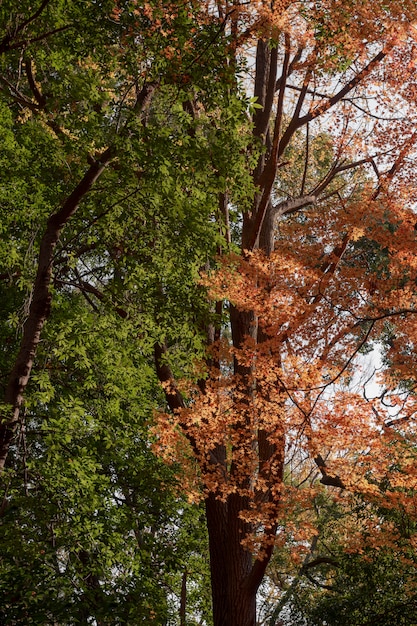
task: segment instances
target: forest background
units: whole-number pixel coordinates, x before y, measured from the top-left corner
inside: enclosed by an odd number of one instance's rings
[[[416,529],[416,226],[416,123],[417,7],[414,1],[249,1],[24,0],[0,4],[0,232],[1,529],[0,562],[0,622],[8,625],[143,624],[235,626],[417,624]]]

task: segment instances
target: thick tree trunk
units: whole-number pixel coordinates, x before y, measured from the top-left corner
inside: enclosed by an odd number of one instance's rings
[[[205,502],[206,514],[206,520],[209,538],[210,567],[213,609],[213,621],[215,626],[228,626],[228,579],[227,556],[228,541],[227,536],[227,504],[217,499],[214,494],[210,493]]]
[[[228,499],[228,525],[229,529],[228,562],[228,601],[230,622],[228,626],[256,626],[256,596],[257,588],[251,590],[249,582],[252,570],[252,555],[242,545],[242,541],[247,533],[253,529],[240,519],[240,514],[248,505],[244,498],[236,494],[231,494]]]
[[[258,585],[252,583],[253,561],[251,554],[243,547],[241,541],[247,528],[238,515],[243,508],[240,496],[233,494],[224,502],[216,499],[211,493],[206,500],[206,515],[209,538],[210,562],[214,626],[256,626],[256,595]]]
[[[228,427],[234,434],[229,440],[231,464],[216,452],[212,455],[222,466],[232,487],[227,497],[217,499],[215,493],[211,493],[206,499],[206,514],[209,540],[214,626],[256,626],[256,594],[273,551],[276,522],[281,503],[273,488],[276,483],[283,480],[285,442],[283,434],[271,433],[263,427],[263,420],[253,416],[255,393],[268,401],[269,390],[256,375],[256,346],[268,342],[269,338],[254,312],[230,306],[230,324],[234,351],[234,372],[238,386],[239,408]],[[388,47],[376,55],[368,64],[331,97],[325,98],[318,104],[307,107],[306,100],[313,74],[309,65],[303,69],[298,65],[304,50],[300,47],[291,59],[293,45],[288,34],[284,34],[283,50],[279,51],[277,45],[261,38],[257,43],[254,88],[254,95],[259,106],[253,114],[253,137],[263,146],[252,174],[256,188],[251,209],[243,212],[242,219],[241,248],[242,256],[259,248],[267,256],[273,254],[275,223],[281,216],[288,215],[316,201],[318,197],[340,170],[336,166],[318,187],[306,194],[305,173],[300,175],[299,195],[284,200],[274,193],[274,185],[284,152],[297,131],[308,124],[345,98],[377,66],[387,53]],[[251,508],[255,510],[257,505],[268,518],[264,522],[263,560],[258,559],[244,548],[241,541],[257,528],[242,520],[242,513]],[[303,83],[290,119],[286,116],[285,99],[288,76],[300,69],[304,74]],[[165,388],[168,403],[173,411],[181,411],[183,405],[175,384]],[[329,475],[322,458],[319,454],[315,460],[322,472],[322,483],[343,486],[341,479]],[[249,451],[257,461],[251,475],[249,466],[247,475],[240,460],[242,451],[248,450],[249,441],[253,446]],[[254,362],[239,361],[239,352],[249,338],[254,347]],[[263,479],[264,485],[250,502],[242,494],[252,494],[259,478]],[[173,374],[159,367],[160,382],[170,382]],[[227,228],[226,200],[223,196],[219,206]],[[280,357],[278,349],[275,355],[276,368],[280,368]],[[201,468],[203,475],[210,463],[203,460]],[[205,393],[206,381],[200,385],[201,392]],[[280,408],[284,411],[286,398]],[[196,443],[189,437],[192,447]],[[282,68],[278,65],[282,57]]]

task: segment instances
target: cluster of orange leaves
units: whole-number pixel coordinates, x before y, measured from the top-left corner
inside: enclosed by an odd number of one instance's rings
[[[240,515],[250,523],[267,529],[282,511],[297,510],[321,489],[313,459],[319,455],[326,459],[327,474],[340,477],[347,490],[390,507],[402,506],[411,515],[415,514],[413,501],[417,483],[414,416],[417,406],[413,392],[405,396],[398,392],[398,382],[408,380],[415,387],[417,328],[417,261],[414,199],[416,188],[413,165],[416,138],[407,122],[386,125],[377,122],[373,128],[372,149],[367,146],[354,123],[351,133],[339,134],[346,159],[370,158],[370,152],[384,149],[398,161],[395,177],[378,173],[378,180],[368,175],[361,180],[359,192],[342,206],[335,198],[310,210],[305,222],[292,218],[281,223],[275,251],[268,258],[260,251],[221,257],[218,269],[201,279],[212,300],[232,303],[238,310],[252,313],[263,336],[262,342],[250,337],[237,349],[226,336],[211,348],[209,362],[217,364],[206,368],[203,394],[198,385],[187,389],[188,407],[172,415],[159,415],[158,447],[168,458],[179,460],[187,467],[187,487],[193,498],[210,492],[225,500],[236,491],[247,498],[248,506]],[[303,3],[284,1],[273,4],[265,2],[236,3],[216,2],[219,17],[238,27],[237,45],[247,44],[257,37],[277,40],[280,33],[290,31],[294,43],[315,48],[305,63],[313,63],[323,46],[327,68],[337,67],[341,57],[362,62],[374,42],[391,52],[386,64],[372,75],[376,91],[382,84],[396,91],[403,107],[415,108],[417,90],[413,76],[416,60],[415,41],[405,45],[405,33],[411,33],[410,16],[417,18],[416,2],[394,3],[388,20],[383,4],[336,0],[318,1],[310,11],[301,11]],[[358,351],[385,333],[388,327],[395,328],[395,338],[386,353],[390,363],[375,379],[375,384],[390,390],[390,407],[365,395],[363,386],[351,384],[360,366]],[[287,467],[295,460],[302,460],[295,482],[305,486],[301,490],[280,478],[280,452],[270,458],[266,472],[260,468],[258,432],[267,432],[268,442],[281,451],[284,444]],[[251,372],[245,380],[234,373],[235,363]],[[399,405],[399,428],[391,420],[394,404]],[[219,448],[226,450],[226,464],[215,462]],[[347,109],[342,109],[341,118],[333,123],[337,133]],[[206,15],[214,13],[212,2],[206,4]],[[385,105],[389,99],[384,92],[378,102]],[[184,432],[192,444],[192,450],[184,444]],[[376,529],[379,520],[366,521]],[[382,494],[381,483],[389,485]],[[258,494],[273,494],[266,499]]]
[[[219,365],[207,371],[204,391],[188,387],[189,406],[175,415],[160,415],[159,449],[188,466],[188,488],[193,498],[212,492],[223,500],[236,491],[247,497],[248,508],[241,512],[242,520],[265,528],[280,517],[280,511],[297,511],[320,492],[319,473],[312,460],[319,455],[325,458],[328,474],[340,477],[347,490],[389,507],[402,507],[414,515],[414,494],[417,488],[417,452],[413,445],[415,431],[412,419],[406,420],[401,429],[385,426],[390,420],[390,412],[381,407],[379,400],[366,398],[361,387],[352,388],[351,380],[360,366],[356,354],[370,325],[377,338],[392,313],[399,334],[391,371],[383,372],[375,382],[395,388],[399,376],[411,376],[416,368],[416,356],[405,347],[417,341],[417,314],[397,315],[400,310],[417,311],[417,297],[414,286],[417,273],[417,261],[413,255],[416,239],[410,210],[392,202],[389,218],[394,227],[387,230],[387,202],[372,202],[366,197],[343,214],[343,226],[338,212],[328,230],[325,246],[314,238],[314,216],[304,226],[295,220],[282,225],[281,235],[271,256],[267,257],[260,251],[220,258],[218,269],[201,279],[213,300],[229,301],[241,311],[251,311],[265,334],[261,343],[249,337],[241,348],[232,347],[230,340],[223,339],[211,348],[211,359]],[[285,440],[288,468],[292,459],[303,459],[296,477],[287,484],[280,479],[278,458],[270,458],[267,475],[260,472],[257,437],[260,430],[266,432],[270,443],[280,447]],[[386,251],[390,261],[390,276],[380,275],[353,261],[358,254],[355,244],[366,236]],[[344,230],[351,233],[351,238],[342,258],[336,258],[334,248]],[[220,467],[210,458],[220,446],[226,446],[227,467]],[[232,372],[234,360],[251,371],[249,383]],[[412,417],[417,410],[417,401],[411,393],[401,410]],[[245,538],[251,550],[265,549],[262,539],[255,534]],[[194,456],[184,443],[183,432],[194,442]],[[404,403],[400,396],[391,395],[390,405]],[[325,261],[334,265],[333,271],[323,272]],[[302,525],[309,535],[315,534],[305,520]],[[352,532],[348,544],[354,549],[356,535]],[[380,486],[385,480],[389,485],[382,496]],[[272,498],[262,500],[261,493],[272,493]],[[376,519],[367,522],[377,528],[380,522]],[[303,489],[294,488],[294,484],[305,482]],[[248,407],[248,384],[252,389]],[[317,237],[324,237],[320,225]],[[414,280],[403,280],[411,274]]]

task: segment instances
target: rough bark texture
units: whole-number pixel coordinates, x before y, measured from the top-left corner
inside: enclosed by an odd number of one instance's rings
[[[215,495],[210,494],[206,501],[206,515],[209,538],[210,562],[214,626],[256,626],[256,594],[272,552],[272,548],[264,560],[254,561],[251,553],[240,544],[244,536],[250,529],[240,518],[240,512],[247,505],[239,495],[235,494],[229,496],[226,502],[216,499]]]

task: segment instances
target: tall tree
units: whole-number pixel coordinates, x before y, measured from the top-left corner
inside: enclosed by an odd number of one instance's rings
[[[87,256],[86,265],[92,266],[94,256],[101,266],[103,250],[115,262],[123,256],[122,233],[108,226],[116,221],[133,196],[142,206],[139,215],[130,216],[138,231],[129,231],[130,245],[140,234],[140,223],[151,247],[154,233],[146,219],[145,198],[152,186],[160,189],[149,203],[153,208],[155,230],[160,227],[158,214],[167,195],[172,217],[184,226],[200,220],[201,247],[214,229],[207,218],[212,210],[212,199],[223,189],[226,176],[232,173],[233,165],[224,171],[228,161],[237,167],[242,158],[232,150],[236,143],[233,139],[214,169],[210,155],[221,144],[226,145],[233,132],[240,106],[232,95],[227,102],[226,73],[218,66],[224,47],[221,24],[214,20],[198,5],[189,8],[163,2],[151,3],[140,9],[128,3],[105,3],[99,10],[93,2],[88,12],[84,3],[71,3],[66,7],[48,1],[33,16],[29,9],[27,18],[10,10],[4,17],[5,40],[15,37],[29,29],[44,32],[44,23],[38,24],[40,17],[48,16],[48,47],[43,46],[44,36],[30,35],[19,46],[10,43],[3,52],[1,86],[7,124],[16,143],[24,143],[41,170],[32,180],[41,179],[45,186],[37,191],[43,212],[35,217],[37,228],[33,250],[36,274],[28,278],[32,283],[20,344],[4,390],[5,403],[14,409],[2,422],[0,466],[4,466],[14,435],[43,327],[50,314],[55,268],[63,258]],[[113,202],[101,209],[105,185],[119,191]],[[207,199],[206,220],[189,209]],[[212,128],[211,118],[220,108],[223,127]],[[44,152],[37,154],[39,140],[49,144],[50,160]],[[16,219],[18,199],[11,197],[12,219]],[[201,104],[201,112],[194,109],[197,99]],[[201,248],[196,245],[195,257],[201,256]],[[195,184],[204,170],[205,180]],[[132,245],[130,252],[132,260],[136,251]],[[203,55],[206,66],[199,64]]]
[[[158,369],[176,425],[181,427],[198,461],[204,490],[210,545],[214,622],[220,626],[250,626],[256,623],[256,596],[277,539],[281,510],[290,505],[283,472],[289,454],[309,455],[315,462],[324,485],[355,490],[369,475],[368,492],[375,492],[379,477],[389,470],[393,453],[384,443],[394,446],[398,435],[391,432],[392,422],[363,396],[343,387],[328,391],[351,376],[356,354],[382,331],[384,320],[410,312],[411,320],[415,310],[412,251],[415,239],[412,203],[414,188],[411,165],[415,142],[415,111],[409,94],[414,93],[415,7],[410,2],[403,13],[396,5],[371,4],[324,2],[309,6],[290,3],[218,4],[220,17],[230,16],[231,66],[242,44],[249,58],[254,52],[253,145],[261,148],[252,172],[255,191],[250,206],[244,209],[238,239],[241,255],[228,257],[223,250],[223,267],[203,280],[228,322],[210,335],[211,350],[205,375],[191,404],[180,394],[168,367],[162,364],[163,350],[156,350]],[[221,206],[226,226],[234,201],[221,197]],[[317,156],[319,129],[325,129],[329,136]],[[168,436],[170,418],[164,422],[161,437]],[[401,89],[395,78],[402,71]],[[300,153],[300,136],[305,146]],[[377,90],[384,80],[384,91]]]
[[[155,342],[175,343],[176,372],[191,374],[190,354],[202,354],[203,342],[194,328],[211,314],[194,280],[222,238],[212,217],[227,177],[241,171],[240,182],[245,178],[241,113],[245,107],[229,93],[220,60],[225,46],[222,25],[198,5],[187,7],[157,2],[138,8],[130,3],[49,2],[34,10],[32,4],[2,3],[1,124],[3,139],[1,205],[1,292],[2,324],[1,377],[3,394],[1,431],[2,503],[2,620],[11,623],[63,623],[142,623],[174,621],[172,597],[181,598],[181,617],[205,613],[204,575],[196,546],[205,553],[198,511],[190,515],[173,477],[153,456],[148,430],[154,408],[164,406],[153,363]],[[190,589],[200,584],[201,594],[186,596],[187,582]],[[211,152],[220,155],[214,168]],[[195,529],[184,541],[186,527]],[[22,544],[21,557],[16,554],[16,544]]]

